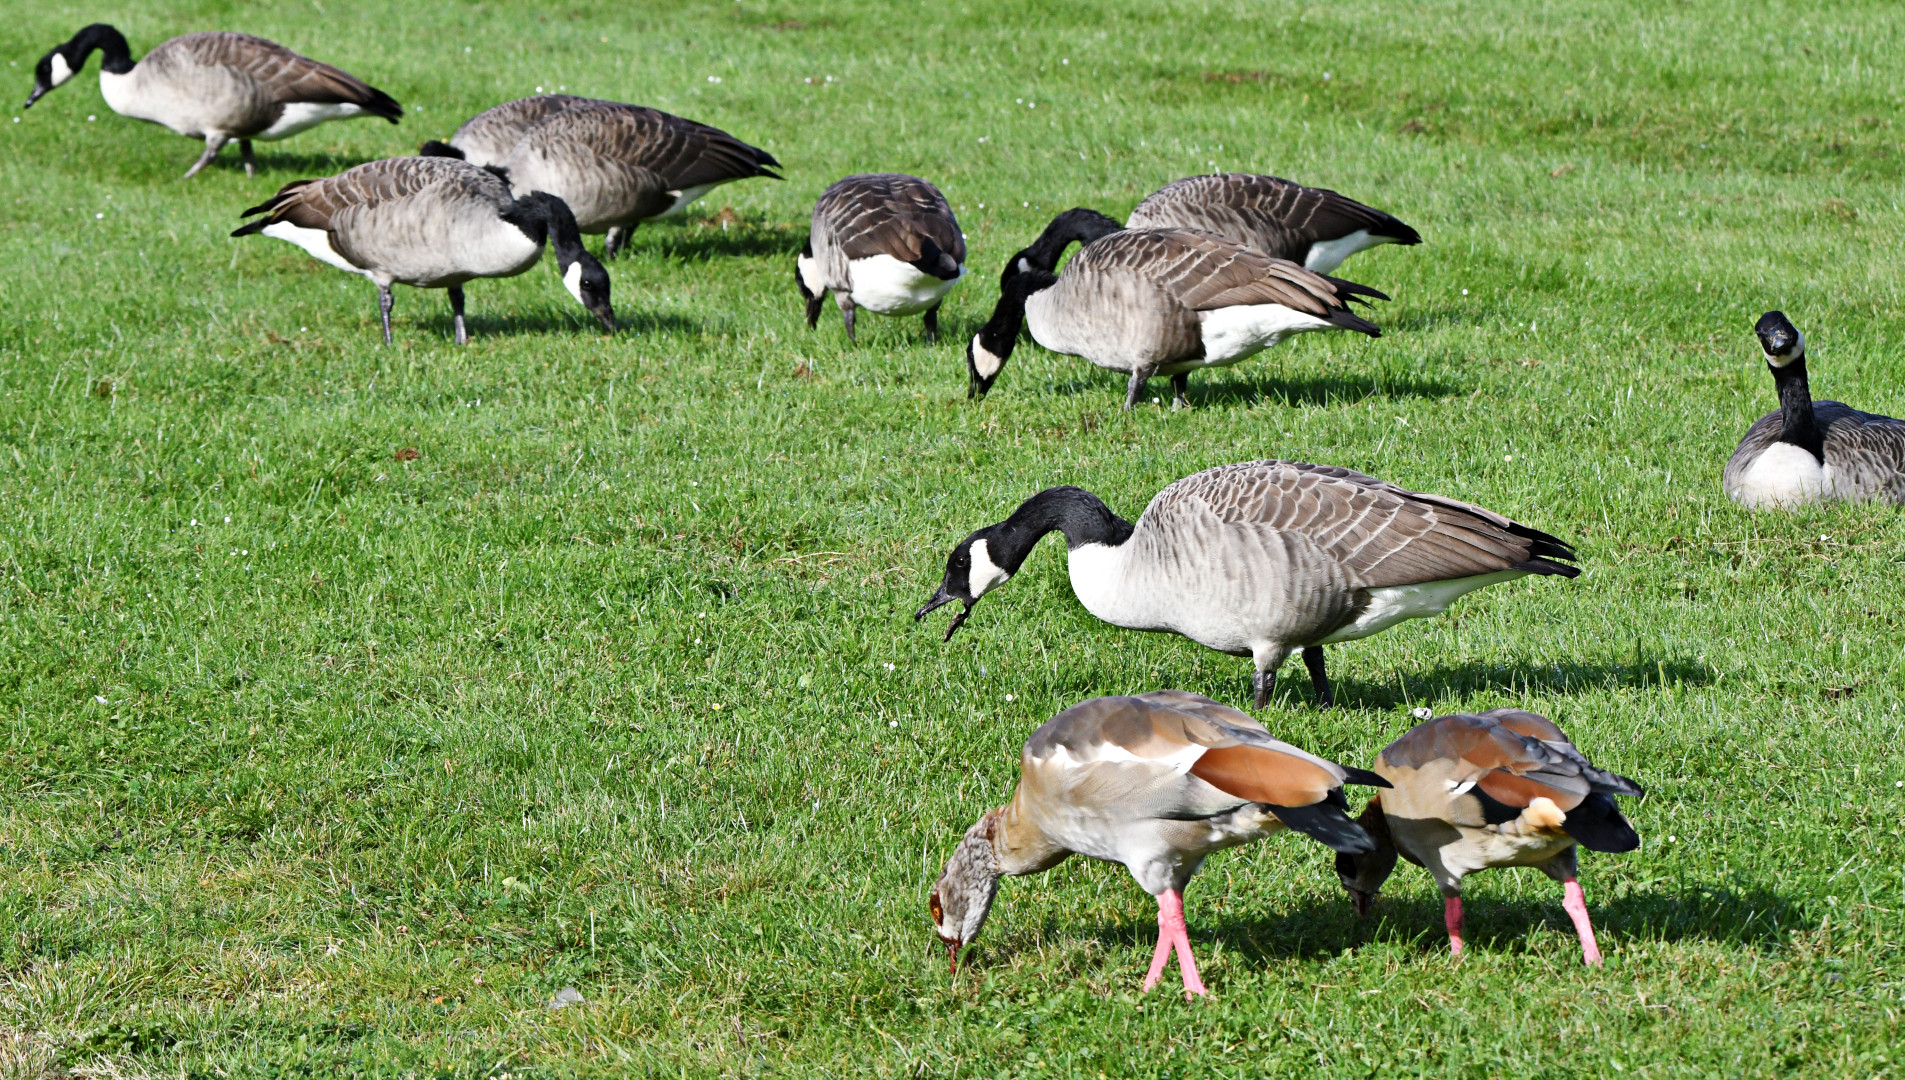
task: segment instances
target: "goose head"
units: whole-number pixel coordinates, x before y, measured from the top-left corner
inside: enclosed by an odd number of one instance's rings
[[[1024,323],[1026,302],[1029,296],[1055,284],[1058,277],[1051,272],[1035,265],[1022,252],[1009,260],[1001,279],[1001,295],[993,314],[968,343],[966,354],[969,378],[969,398],[983,398],[996,381],[1015,347]]]
[[[938,608],[958,600],[965,605],[947,628],[943,640],[948,640],[967,618],[980,597],[1008,581],[1022,563],[1023,554],[1015,561],[998,550],[1001,531],[1008,523],[1001,523],[974,532],[957,546],[948,558],[946,571],[939,589],[915,615],[916,622]]]
[[[1359,918],[1367,917],[1381,887],[1393,871],[1397,858],[1397,851],[1389,831],[1379,796],[1372,798],[1357,822],[1374,842],[1373,850],[1360,853],[1339,852],[1335,859],[1335,868]]]
[[[554,251],[560,275],[566,288],[583,307],[598,318],[607,333],[613,334],[617,329],[610,298],[610,279],[603,265],[583,247],[580,231],[572,212],[563,199],[545,192],[533,191],[515,200],[515,206],[505,219],[515,218],[532,229],[540,227]]]
[[[617,327],[610,299],[610,280],[605,268],[594,256],[585,251],[577,251],[571,259],[565,259],[558,252],[558,262],[565,286],[582,306],[597,317],[607,333],[614,334]]]
[[[1782,369],[1803,358],[1805,354],[1805,341],[1803,335],[1781,311],[1775,310],[1764,313],[1756,323],[1755,331],[1768,364],[1775,369]]]
[[[820,300],[824,291],[824,285],[817,260],[813,254],[811,237],[795,258],[795,283],[805,305],[810,329],[816,325],[820,309]]]
[[[36,66],[34,87],[22,108],[29,108],[48,92],[64,84],[79,70],[84,58],[73,56],[73,46],[70,42],[55,48],[44,55]]]
[[[969,829],[945,866],[929,897],[928,908],[936,933],[947,948],[950,968],[956,973],[959,953],[978,936],[995,897],[1001,872],[991,836],[997,820],[995,814],[988,814]]]
[[[82,29],[71,40],[47,52],[38,62],[35,69],[35,85],[22,108],[29,108],[47,93],[69,81],[82,67],[95,48],[106,52],[105,69],[121,75],[132,68],[128,46],[123,36],[108,24],[93,24]]]

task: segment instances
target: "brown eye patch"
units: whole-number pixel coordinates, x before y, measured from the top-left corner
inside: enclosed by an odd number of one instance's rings
[[[929,910],[932,918],[936,925],[943,921],[943,908],[939,897],[936,891],[929,896]]]

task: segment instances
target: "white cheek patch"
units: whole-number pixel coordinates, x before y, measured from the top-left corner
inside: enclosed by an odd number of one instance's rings
[[[1786,353],[1778,355],[1767,354],[1768,363],[1775,368],[1785,368],[1804,355],[1805,349],[1805,340],[1802,332],[1795,343]]]
[[[578,302],[586,306],[581,289],[582,265],[578,262],[571,263],[563,275],[563,281],[568,290]]]
[[[997,566],[989,557],[988,541],[982,539],[974,543],[970,548],[971,565],[969,575],[968,592],[975,600],[1010,579],[1010,573]]]
[[[971,352],[973,367],[982,378],[993,378],[1003,366],[1004,361],[982,345],[976,336],[972,344]]]
[[[797,257],[797,270],[802,283],[813,296],[820,296],[824,294],[824,288],[817,259],[809,256],[802,255]]]
[[[74,73],[63,54],[56,52],[51,56],[51,85],[56,88],[70,79]]]

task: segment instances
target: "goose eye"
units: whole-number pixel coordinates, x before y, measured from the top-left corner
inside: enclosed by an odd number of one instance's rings
[[[933,921],[937,924],[943,922],[943,910],[938,893],[934,892],[929,898],[929,910]]]

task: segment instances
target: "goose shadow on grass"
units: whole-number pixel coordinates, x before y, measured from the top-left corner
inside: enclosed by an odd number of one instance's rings
[[[1193,408],[1215,408],[1268,403],[1290,407],[1322,407],[1360,402],[1366,399],[1443,398],[1467,392],[1465,387],[1444,379],[1410,373],[1392,374],[1381,372],[1310,377],[1281,377],[1266,374],[1224,378],[1193,372],[1188,393]],[[1051,392],[1063,396],[1113,393],[1121,404],[1128,382],[1123,374],[1109,373],[1098,377],[1086,376],[1052,384]],[[1170,389],[1168,378],[1152,379],[1148,396],[1168,404]]]
[[[472,342],[488,337],[511,338],[538,336],[565,336],[613,340],[594,317],[578,309],[576,314],[550,313],[515,315],[480,315],[466,309],[465,327]],[[644,311],[625,311],[617,308],[617,337],[630,333],[643,334],[667,333],[693,335],[701,329],[699,322],[675,314]],[[425,316],[421,315],[410,320],[415,332],[437,336],[447,340],[453,338],[454,324],[451,315],[446,311]],[[393,332],[398,325],[393,317]]]
[[[1669,686],[1703,687],[1712,683],[1712,669],[1690,657],[1654,657],[1643,654],[1636,658],[1592,662],[1571,660],[1540,662],[1525,660],[1493,665],[1443,665],[1423,670],[1398,670],[1382,681],[1330,676],[1336,707],[1391,712],[1400,706],[1426,706],[1441,713],[1440,703],[1486,691],[1506,691],[1526,695],[1569,695],[1623,688],[1645,689]],[[1288,709],[1310,708],[1311,684],[1300,663],[1287,662],[1279,674],[1273,705]],[[1236,680],[1247,692],[1249,677],[1247,671]]]
[[[807,240],[805,230],[743,224],[725,229],[694,222],[650,222],[638,227],[630,238],[626,250],[632,253],[680,262],[693,262],[738,257],[783,257],[788,260],[786,289],[794,294],[792,261]],[[593,252],[601,256],[600,243],[591,239]],[[612,272],[617,262],[604,261]]]
[[[1403,862],[1367,920],[1356,918],[1347,896],[1303,903],[1286,913],[1268,918],[1238,919],[1199,914],[1198,882],[1190,885],[1191,938],[1201,958],[1216,944],[1245,958],[1247,966],[1262,967],[1293,959],[1320,960],[1340,956],[1344,950],[1378,943],[1410,947],[1426,959],[1448,954],[1441,899],[1425,874]],[[1768,953],[1784,948],[1792,930],[1813,931],[1821,924],[1799,901],[1766,889],[1695,884],[1679,890],[1650,890],[1596,900],[1592,866],[1583,871],[1589,908],[1603,951],[1612,952],[1628,941],[1659,942],[1705,941]],[[1472,888],[1465,896],[1465,940],[1470,954],[1527,954],[1532,941],[1552,935],[1561,949],[1573,954],[1578,942],[1557,885],[1551,899],[1492,899],[1484,888]],[[1019,929],[1028,944],[1023,949],[1011,940],[980,941],[974,962],[1002,966],[1013,954],[1038,948],[1035,942],[1067,937],[1091,937],[1109,950],[1143,951],[1156,945],[1155,923],[1147,917],[1148,899],[1133,885],[1131,920],[1094,926],[1056,914],[1041,918],[1038,930]],[[1544,886],[1551,884],[1539,871],[1525,868],[1514,872],[1531,875]],[[1167,972],[1166,987],[1174,983],[1173,972]]]
[[[272,193],[283,185],[298,180],[336,174],[378,158],[330,153],[308,153],[267,150],[268,143],[254,142],[254,156],[257,163],[257,174],[252,179],[262,184],[270,184]],[[243,174],[243,163],[235,140],[226,146],[208,169],[218,169]]]

